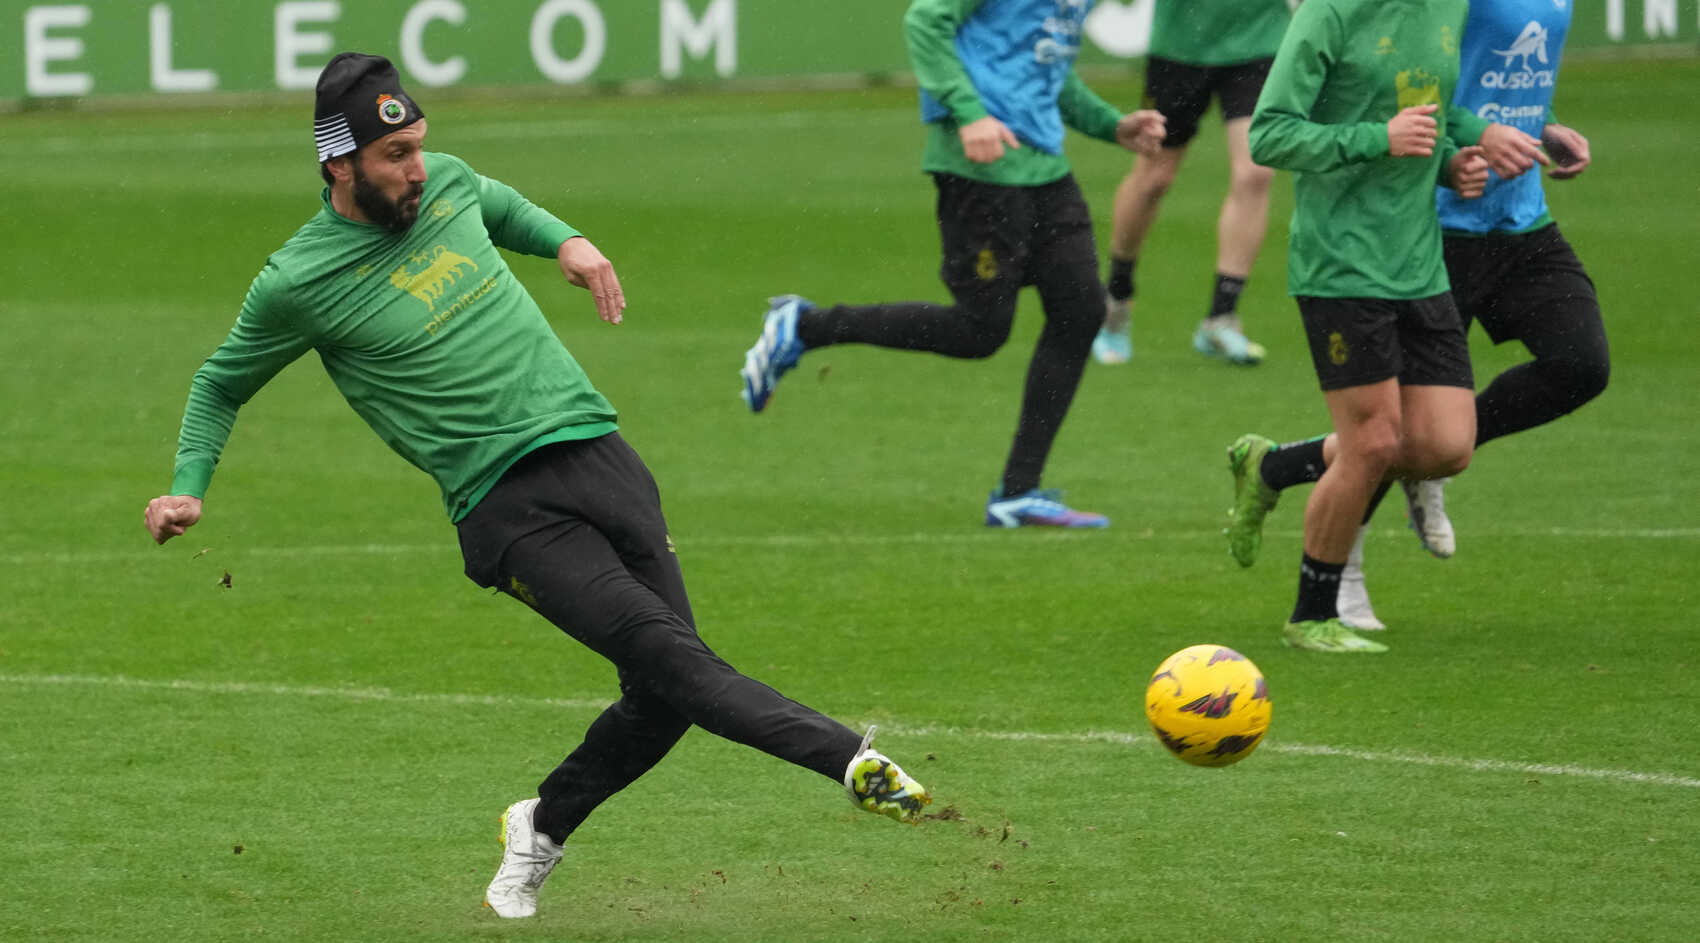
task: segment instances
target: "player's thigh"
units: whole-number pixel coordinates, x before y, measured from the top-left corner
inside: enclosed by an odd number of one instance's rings
[[[1212,85],[1212,71],[1210,67],[1193,65],[1159,57],[1150,57],[1147,62],[1144,106],[1162,112],[1166,121],[1166,135],[1162,145],[1164,149],[1184,149],[1197,133],[1200,121],[1211,101]]]
[[[1397,302],[1384,299],[1299,296],[1297,301],[1314,367],[1321,389],[1325,392],[1372,385],[1398,377],[1403,366],[1398,329],[1399,307]]]
[[[588,442],[562,471],[561,489],[571,494],[575,509],[599,529],[628,571],[648,589],[668,603],[686,622],[695,625],[674,543],[661,508],[659,487],[650,471],[631,445],[617,431]]]
[[[972,319],[986,332],[1006,334],[1014,315],[1017,296],[1030,261],[1036,220],[1031,188],[994,185],[947,174],[933,175],[938,189],[937,216],[941,239],[942,259],[940,277],[952,294],[962,315]]]
[[[1406,386],[1445,386],[1474,391],[1474,381],[1467,339],[1461,318],[1450,291],[1429,297],[1399,301],[1396,306],[1398,313],[1397,330],[1401,355],[1400,384]]]
[[[1220,105],[1224,122],[1251,118],[1273,62],[1273,58],[1263,58],[1244,63],[1216,67],[1212,70],[1211,82],[1214,93]]]
[[[635,657],[658,631],[682,639],[696,636],[692,627],[670,604],[633,575],[603,532],[586,519],[562,518],[512,543],[502,557],[497,588],[532,608],[564,632],[625,670],[633,666]]]
[[[1496,343],[1519,339],[1537,356],[1604,362],[1608,358],[1605,328],[1595,286],[1579,258],[1555,224],[1536,231],[1515,236],[1517,263],[1500,277],[1495,304],[1476,314],[1484,329]]]
[[[1091,322],[1094,334],[1103,314],[1103,287],[1098,274],[1095,235],[1089,208],[1075,178],[1071,175],[1036,190],[1035,195],[1039,221],[1032,248],[1032,256],[1025,281],[1038,289],[1047,319],[1053,321],[1082,318]]]
[[[1476,432],[1475,398],[1472,391],[1463,387],[1440,385],[1400,385],[1402,411],[1402,447],[1399,462],[1400,470],[1406,477],[1438,477],[1457,473],[1467,465],[1473,450]]]

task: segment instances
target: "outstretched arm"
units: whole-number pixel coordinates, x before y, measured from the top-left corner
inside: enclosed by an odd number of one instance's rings
[[[193,377],[181,425],[172,483],[169,492],[148,502],[143,521],[157,544],[180,535],[199,520],[204,495],[242,405],[284,367],[312,347],[311,341],[292,323],[283,276],[269,263],[253,281],[234,327]]]

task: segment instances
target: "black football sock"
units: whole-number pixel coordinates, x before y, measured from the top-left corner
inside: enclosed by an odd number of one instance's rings
[[[1247,283],[1246,279],[1223,274],[1218,272],[1215,277],[1212,300],[1208,316],[1212,318],[1233,316],[1236,312],[1238,299]]]
[[[1126,301],[1131,299],[1134,293],[1133,274],[1137,259],[1127,259],[1111,258],[1107,286],[1110,297],[1117,301]]]
[[[1320,479],[1326,468],[1323,450],[1325,436],[1279,445],[1267,452],[1260,465],[1260,472],[1265,482],[1272,488],[1278,491],[1298,484],[1313,483]]]
[[[1295,623],[1333,619],[1338,617],[1337,600],[1344,563],[1324,563],[1304,554],[1302,558],[1297,602],[1290,621]]]

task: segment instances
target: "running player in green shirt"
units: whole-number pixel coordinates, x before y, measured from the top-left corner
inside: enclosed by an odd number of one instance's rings
[[[458,534],[467,576],[482,586],[502,589],[617,666],[621,696],[590,725],[582,743],[539,785],[538,796],[514,803],[502,814],[504,857],[484,901],[501,917],[531,917],[540,887],[563,854],[562,843],[596,806],[649,770],[693,724],[842,782],[855,804],[912,823],[930,799],[923,788],[854,731],[737,672],[699,639],[653,478],[616,430],[614,410],[590,383],[496,248],[556,259],[567,280],[589,290],[601,319],[619,324],[626,301],[612,264],[578,231],[452,156],[423,151],[427,123],[387,59],[345,52],[327,64],[318,81],[314,136],[326,186],[318,213],[265,262],[227,338],[196,373],[185,409],[171,491],[149,502],[144,523],[159,544],[183,533],[202,517],[202,500],[240,407],[289,362],[314,349],[344,398],[394,451],[435,478]]]
[[[1337,619],[1338,586],[1359,525],[1373,499],[1394,477],[1423,479],[1453,474],[1468,464],[1475,436],[1474,386],[1465,336],[1443,265],[1434,187],[1437,180],[1471,196],[1481,194],[1489,164],[1503,176],[1514,176],[1544,158],[1535,139],[1505,125],[1494,125],[1451,103],[1467,6],[1465,0],[1307,0],[1295,14],[1256,106],[1249,137],[1253,160],[1297,173],[1289,240],[1289,289],[1297,301],[1336,434],[1278,449],[1264,436],[1246,435],[1228,449],[1236,490],[1229,549],[1242,565],[1251,565],[1258,552],[1262,522],[1285,484],[1307,479],[1317,483],[1307,503],[1298,600],[1282,634],[1288,645],[1323,652],[1381,652],[1387,647],[1355,634]]]
[[[1158,154],[1138,157],[1115,193],[1107,286],[1108,300],[1105,321],[1092,346],[1096,361],[1110,365],[1126,363],[1132,356],[1131,314],[1138,254],[1213,97],[1220,105],[1229,161],[1229,186],[1218,216],[1215,274],[1209,307],[1192,336],[1195,351],[1234,364],[1255,365],[1266,356],[1263,346],[1246,339],[1236,308],[1266,232],[1269,191],[1274,171],[1252,161],[1247,138],[1252,112],[1290,16],[1286,0],[1156,0],[1146,67],[1145,107],[1157,109],[1167,120],[1167,135]]]

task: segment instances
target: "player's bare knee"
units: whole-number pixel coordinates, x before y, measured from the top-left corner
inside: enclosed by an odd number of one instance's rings
[[[1404,454],[1400,462],[1400,470],[1410,477],[1422,479],[1449,477],[1463,472],[1468,466],[1473,455],[1473,441],[1460,435],[1444,438],[1407,442]]]
[[[1176,169],[1173,164],[1163,163],[1144,164],[1135,173],[1135,189],[1141,199],[1149,203],[1160,201],[1170,189],[1176,177]]]
[[[1253,163],[1248,162],[1232,168],[1230,179],[1230,189],[1233,196],[1240,199],[1261,199],[1266,198],[1273,183],[1274,173],[1272,169]]]
[[[1473,457],[1473,445],[1468,442],[1438,457],[1434,471],[1434,477],[1450,477],[1462,473],[1468,466]]]
[[[1378,480],[1396,465],[1401,454],[1397,437],[1385,439],[1376,439],[1366,444],[1358,450],[1359,461],[1371,472],[1370,478]]]

